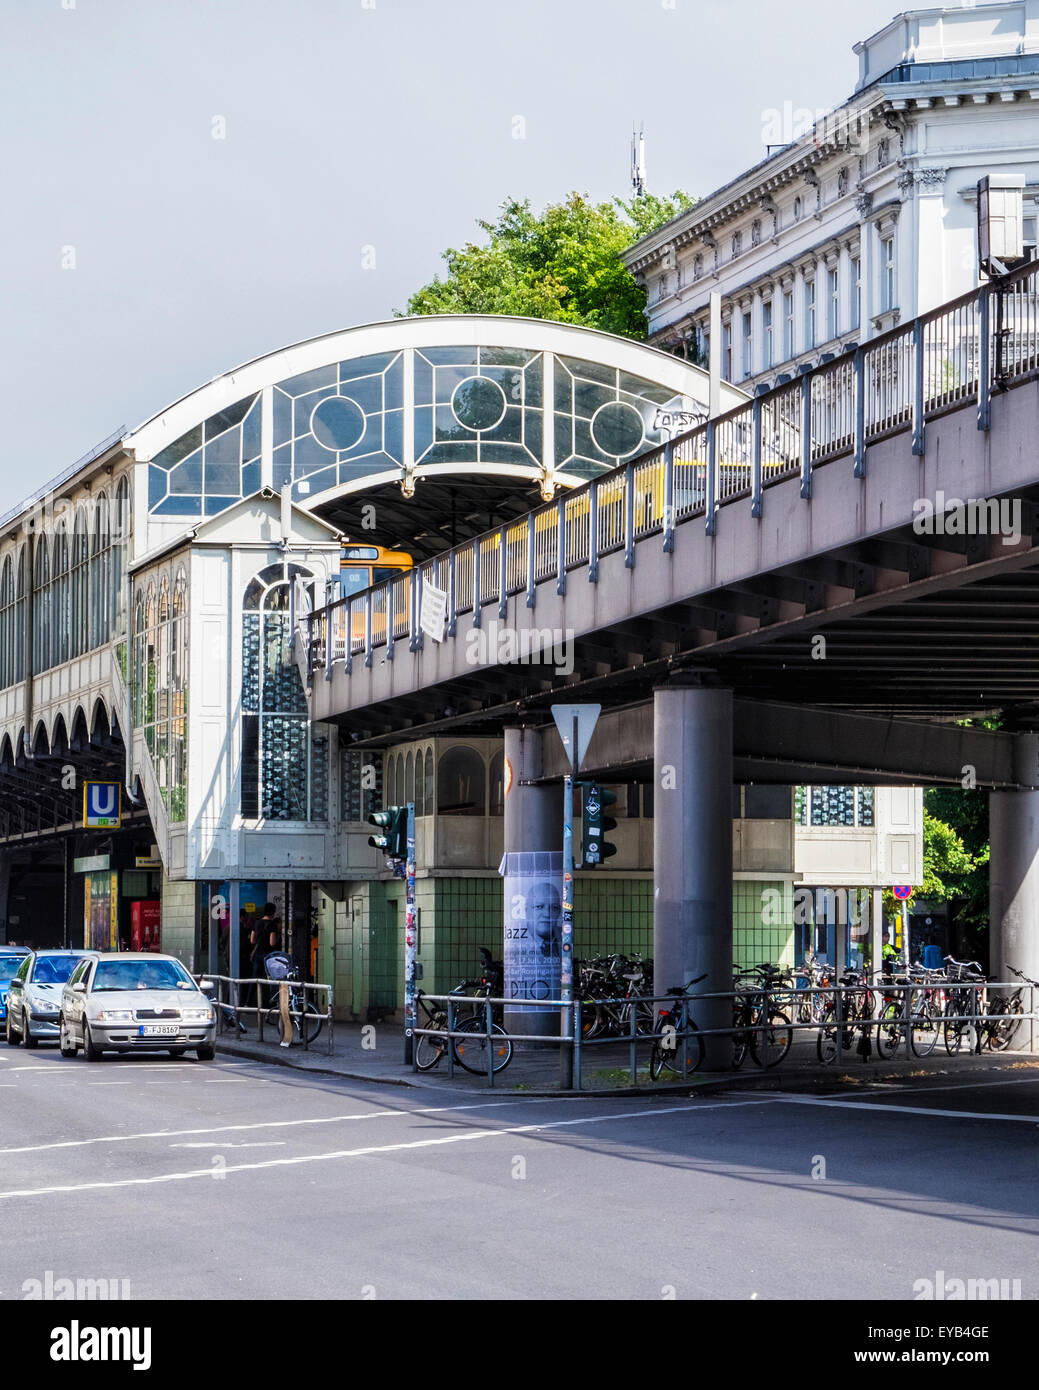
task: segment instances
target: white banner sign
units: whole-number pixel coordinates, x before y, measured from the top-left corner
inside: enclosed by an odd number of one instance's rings
[[[447,593],[424,579],[422,587],[420,614],[420,629],[438,643],[443,642],[446,621],[447,601]]]

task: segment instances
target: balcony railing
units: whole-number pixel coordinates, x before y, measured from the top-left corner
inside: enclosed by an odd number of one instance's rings
[[[528,608],[535,608],[537,586],[554,581],[557,593],[564,595],[570,573],[586,565],[595,583],[601,556],[623,550],[627,566],[634,566],[637,543],[656,533],[670,552],[676,526],[703,515],[707,536],[715,535],[719,509],[749,500],[753,516],[762,516],[768,486],[799,474],[801,496],[811,498],[813,470],[851,456],[856,477],[865,475],[867,446],[899,432],[912,431],[912,453],[923,454],[926,422],[976,401],[979,429],[989,429],[990,397],[1039,374],[1039,267],[1035,262],[894,329],[709,422],[569,492],[512,523],[476,537],[398,577],[309,614],[309,671],[323,667],[328,680],[337,661],[349,672],[358,657],[370,666],[375,648],[385,647],[391,660],[396,642],[407,640],[411,651],[422,648],[421,611],[423,585],[433,585],[447,595],[447,632],[453,634],[457,615],[472,611],[479,627],[483,605],[495,604],[504,619],[509,597],[523,593]]]

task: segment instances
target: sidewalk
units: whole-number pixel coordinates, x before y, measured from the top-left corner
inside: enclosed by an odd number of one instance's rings
[[[638,1049],[639,1085],[633,1089],[630,1081],[628,1044],[612,1041],[607,1044],[583,1047],[582,1091],[560,1091],[560,1057],[555,1049],[516,1046],[511,1064],[494,1078],[495,1092],[539,1096],[566,1094],[592,1096],[664,1093],[697,1093],[714,1090],[846,1088],[853,1091],[859,1087],[983,1071],[1034,1070],[1039,1081],[1039,1055],[1017,1052],[948,1057],[940,1046],[929,1059],[898,1057],[890,1062],[847,1055],[842,1065],[822,1066],[815,1059],[814,1044],[796,1042],[784,1064],[765,1071],[748,1061],[741,1071],[701,1073],[686,1081],[653,1083],[648,1080],[649,1044],[644,1042]],[[324,1031],[308,1051],[299,1046],[284,1048],[249,1035],[237,1040],[224,1033],[216,1041],[218,1053],[361,1082],[425,1089],[480,1091],[489,1089],[486,1077],[472,1075],[456,1065],[453,1078],[449,1075],[446,1056],[431,1072],[417,1073],[403,1062],[404,1041],[400,1025],[387,1023],[372,1027],[336,1022],[334,1050],[330,1056]]]

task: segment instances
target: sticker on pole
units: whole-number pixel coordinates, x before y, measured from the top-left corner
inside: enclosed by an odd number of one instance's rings
[[[893,894],[896,899],[904,901],[910,899],[913,895],[913,888],[909,885],[899,885],[893,887]]]
[[[595,727],[601,711],[601,704],[556,704],[551,706],[551,711],[568,757],[574,769],[579,769],[585,757]],[[576,722],[576,754],[573,746]]]

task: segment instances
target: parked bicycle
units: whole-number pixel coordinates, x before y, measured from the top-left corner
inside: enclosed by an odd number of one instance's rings
[[[492,1050],[491,1068],[496,1075],[512,1061],[513,1045],[500,1023],[494,1020],[501,1008],[495,1005],[492,1011],[491,1036],[487,1036],[486,1007],[475,1002],[500,993],[502,979],[501,966],[493,960],[486,948],[481,948],[484,970],[479,978],[463,980],[449,992],[461,1002],[453,1010],[453,1031],[467,1036],[449,1038],[449,1005],[443,1001],[427,1002],[427,997],[421,990],[417,992],[417,1005],[421,1012],[421,1028],[434,1031],[418,1033],[415,1037],[414,1057],[417,1070],[427,1071],[437,1066],[451,1043],[453,1060],[472,1074],[486,1075],[488,1071],[488,1045]]]
[[[324,1021],[324,1016],[313,1001],[309,999],[301,981],[298,968],[294,966],[289,956],[280,951],[267,956],[264,961],[267,978],[279,986],[283,981],[289,984],[289,1012],[290,1036],[287,1040],[282,1034],[282,1015],[278,989],[272,990],[273,1002],[263,1017],[263,1029],[269,1028],[278,1033],[282,1045],[302,1043],[305,1031],[306,1043],[311,1044],[320,1034]]]
[[[665,1070],[684,1077],[696,1072],[702,1064],[705,1052],[704,1043],[695,1023],[686,1016],[684,1029],[682,1025],[682,1000],[687,998],[693,987],[706,979],[707,974],[692,979],[685,987],[674,986],[665,991],[674,999],[669,1006],[658,1010],[658,1036],[653,1045],[650,1061],[650,1078],[657,1081]]]
[[[747,969],[735,967],[734,988],[737,992],[733,1006],[733,1061],[736,1068],[741,1066],[749,1053],[755,1063],[762,1068],[770,1068],[779,1064],[789,1052],[793,1037],[789,1016],[781,1006],[787,1004],[792,981],[789,973],[774,965],[766,963]]]

